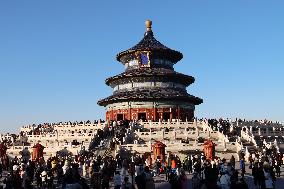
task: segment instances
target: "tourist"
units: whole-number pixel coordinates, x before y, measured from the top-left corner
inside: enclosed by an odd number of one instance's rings
[[[7,186],[4,188],[9,189],[13,189],[13,179],[11,174],[9,172],[8,174],[3,181],[3,183]]]
[[[218,167],[219,167],[220,174],[223,173],[225,173],[225,165],[226,159],[223,158],[221,162],[220,162]]]
[[[2,178],[2,174],[3,168],[1,158],[0,159],[0,178]]]
[[[175,171],[171,171],[170,175],[169,176],[169,182],[171,185],[171,189],[181,188],[180,187],[180,182],[179,177],[176,173]]]
[[[109,189],[110,185],[109,187],[110,180],[110,176],[108,170],[105,169],[105,167],[102,171],[102,189]]]
[[[13,167],[12,180],[12,184],[14,189],[20,189],[22,186],[22,182],[19,171],[18,166],[17,167]],[[14,166],[16,166],[15,164]]]
[[[258,187],[262,189],[265,188],[265,177],[263,169],[264,169],[263,166],[263,162],[259,162],[259,165],[257,173],[257,183]]]
[[[145,187],[145,174],[143,170],[143,166],[141,165],[137,165],[139,166],[135,166],[135,182],[137,186],[138,189],[144,189]]]
[[[25,166],[23,163],[20,168],[20,172],[19,172],[22,184],[22,187],[25,188],[26,184],[27,181],[28,183],[28,178],[26,173]]]
[[[114,185],[114,189],[120,189],[122,183],[120,182],[122,182],[122,178],[120,174],[119,175],[119,171],[116,171],[114,176],[113,179]]]
[[[43,171],[43,166],[42,168],[41,164],[38,163],[36,167],[35,175],[38,188],[39,187],[43,186],[42,185],[42,181],[41,174]]]
[[[229,175],[232,176],[234,171],[234,167],[230,164],[232,163],[227,163],[227,169],[226,169]]]
[[[248,160],[249,162],[249,169],[252,169],[253,161],[252,154],[249,154]]]
[[[231,184],[231,188],[241,189],[237,187],[237,186],[239,182],[237,181],[239,181],[238,176],[239,172],[238,171],[234,169],[230,179]]]
[[[64,165],[62,168],[63,172],[63,174],[64,176],[70,167],[68,160],[65,160]]]
[[[281,169],[280,171],[281,167],[281,161],[276,161],[275,168],[276,176],[279,177],[280,177]]]
[[[232,154],[230,161],[231,166],[234,168],[235,168],[235,158]]]
[[[27,164],[26,169],[27,176],[31,182],[32,180],[33,182],[35,170],[35,165],[33,161],[29,160]]]
[[[145,189],[154,189],[155,187],[153,178],[151,173],[149,167],[146,166],[144,169],[144,175],[145,185]]]
[[[245,162],[243,158],[240,160],[240,167],[241,173],[241,177],[244,178],[245,170]]]
[[[265,181],[265,189],[273,189],[274,187],[274,183],[275,177],[274,179],[273,171],[272,171],[270,166],[266,161],[263,166],[263,169]]]
[[[220,179],[219,178],[220,184],[222,189],[230,189],[231,182],[230,181],[230,176],[228,172],[229,171],[227,171],[219,173],[221,174]]]
[[[61,163],[63,162],[59,162],[57,165],[57,179],[59,184],[62,184],[63,176],[64,175]]]
[[[40,175],[41,179],[42,186],[44,187],[44,188],[48,186],[47,175],[47,171],[45,170],[44,169]]]
[[[258,184],[258,173],[259,169],[258,171],[259,167],[258,169],[258,164],[259,163],[255,162],[252,168],[252,174],[254,182],[254,185],[257,186]]]
[[[197,172],[193,172],[192,181],[192,189],[200,189],[201,184],[201,180],[200,176]]]
[[[160,170],[162,165],[160,159],[157,159],[156,162],[156,166],[155,164],[156,168],[156,171],[157,175],[160,175]]]
[[[132,185],[129,181],[129,179],[130,178],[126,177],[124,179],[123,185],[122,183],[121,189],[132,189]]]
[[[174,156],[174,158],[172,158],[171,163],[171,169],[172,171],[176,171],[177,167],[177,160]]]
[[[180,172],[179,180],[180,182],[180,188],[183,189],[187,189],[188,187],[188,182],[187,177],[185,173],[185,170],[182,169]]]
[[[189,158],[188,161],[188,169],[189,173],[192,173],[192,164],[193,166],[192,158]]]

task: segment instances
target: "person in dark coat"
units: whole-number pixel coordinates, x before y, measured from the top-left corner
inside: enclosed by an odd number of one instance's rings
[[[255,163],[252,168],[252,174],[254,182],[254,185],[257,186],[258,182],[258,172],[259,166],[258,168],[258,163]]]
[[[233,155],[232,155],[230,160],[231,166],[235,168],[235,159]]]
[[[4,180],[3,179],[3,183],[6,185],[6,189],[12,189],[13,187],[13,181],[12,177],[10,173],[8,173],[8,174]]]

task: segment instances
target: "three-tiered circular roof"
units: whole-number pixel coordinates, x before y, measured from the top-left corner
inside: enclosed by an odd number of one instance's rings
[[[127,88],[123,90],[117,90],[109,97],[99,100],[98,104],[102,106],[106,106],[113,103],[135,101],[177,101],[181,103],[190,103],[193,105],[197,105],[202,104],[203,100],[187,93],[186,89],[181,89],[173,87],[167,87],[169,88],[154,86],[149,87],[143,87]],[[151,65],[147,67],[141,67],[130,69],[118,75],[106,79],[106,84],[114,88],[118,85],[135,82],[170,82],[184,85],[185,87],[191,84],[195,81],[194,77],[186,75],[181,73],[175,72],[173,68],[168,68],[167,66],[157,67]],[[143,52],[151,52],[151,58],[154,58],[167,60],[174,64],[183,58],[183,54],[167,47],[155,39],[151,27],[151,21],[146,21],[146,31],[144,37],[138,44],[131,48],[118,54],[116,59],[124,64],[125,64],[134,59],[134,60],[138,59],[136,53]]]

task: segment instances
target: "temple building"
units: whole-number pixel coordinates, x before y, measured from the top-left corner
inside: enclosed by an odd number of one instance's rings
[[[106,107],[106,120],[151,120],[153,121],[179,119],[183,121],[187,120],[191,120],[194,116],[195,105],[201,104],[203,100],[187,93],[186,87],[187,87],[195,81],[194,77],[183,74],[175,71],[173,66],[184,57],[181,53],[171,49],[162,44],[157,40],[156,40],[152,31],[152,22],[148,20],[146,22],[146,31],[143,38],[138,44],[131,48],[118,54],[115,58],[125,66],[125,71],[122,73],[106,79],[106,84],[113,88],[113,95],[98,101],[99,105]]]

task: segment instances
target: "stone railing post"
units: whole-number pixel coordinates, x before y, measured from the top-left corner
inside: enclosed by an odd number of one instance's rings
[[[199,137],[200,133],[198,132],[200,132],[198,127],[197,129],[196,127],[196,131],[197,139]]]
[[[174,138],[176,141],[176,130],[173,131]]]
[[[277,140],[275,138],[274,143],[275,144],[273,145],[278,146]]]
[[[225,150],[226,148],[226,140],[223,140],[223,144]]]
[[[228,142],[229,142],[229,139],[227,135],[225,135],[225,141]]]

